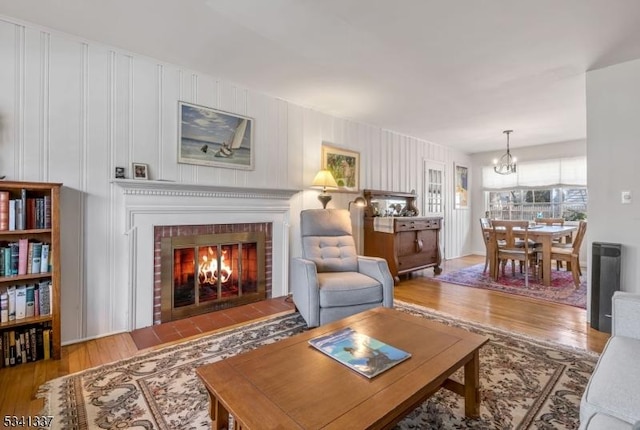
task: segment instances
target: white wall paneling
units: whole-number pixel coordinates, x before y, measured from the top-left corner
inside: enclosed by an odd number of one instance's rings
[[[290,198],[289,255],[300,255],[298,213],[304,208],[318,208],[317,191],[308,188],[321,163],[321,145],[323,141],[360,152],[360,188],[406,191],[414,189],[422,196],[422,162],[427,159],[444,163],[450,171],[454,160],[469,165],[467,156],[444,147],[377,127],[334,117],[191,70],[5,17],[0,17],[0,154],[0,174],[16,180],[54,181],[63,183],[61,216],[62,312],[62,341],[67,343],[131,329],[132,316],[127,311],[134,296],[132,285],[121,278],[121,268],[133,263],[152,266],[153,261],[130,261],[130,249],[121,249],[122,240],[128,240],[122,194],[111,184],[116,166],[124,167],[129,176],[132,162],[148,163],[151,178],[190,184],[226,187],[304,190]],[[178,107],[179,99],[254,117],[255,171],[177,164]],[[468,252],[469,211],[452,211],[449,198],[443,238],[446,244],[448,258]],[[335,192],[330,207],[345,208],[357,194]],[[273,286],[284,295],[287,286]],[[208,209],[213,213],[219,208],[212,202]]]

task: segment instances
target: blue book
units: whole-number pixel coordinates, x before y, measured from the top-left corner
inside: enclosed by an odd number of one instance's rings
[[[32,252],[31,269],[30,273],[34,274],[41,272],[41,266],[42,242],[34,242],[29,245],[32,247]]]

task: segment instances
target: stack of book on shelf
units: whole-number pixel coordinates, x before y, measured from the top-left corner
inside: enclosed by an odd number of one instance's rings
[[[20,285],[14,285],[7,288],[6,292],[0,293],[0,323],[12,322],[20,319],[50,315],[52,310],[51,295],[51,280],[42,280],[38,284]]]
[[[35,197],[27,197],[27,190],[22,188],[20,198],[12,199],[9,191],[0,191],[0,231],[5,230],[20,230],[47,229],[51,228],[51,196]]]
[[[22,238],[15,242],[5,242],[0,245],[0,277],[7,277],[20,275],[46,273],[50,272],[51,255],[50,248],[50,244]]]
[[[52,350],[52,331],[50,321],[21,326],[17,326],[13,329],[3,331],[0,335],[0,350],[2,354],[0,361],[0,366],[11,366],[37,360],[50,358]],[[30,318],[50,315],[52,310],[51,295],[51,280],[44,280],[36,284],[9,286],[6,291],[0,294],[0,323],[13,323]]]
[[[52,342],[51,327],[47,322],[39,325],[26,326],[4,331],[0,337],[0,351],[2,355],[0,361],[0,367],[8,367],[39,360],[51,358]]]

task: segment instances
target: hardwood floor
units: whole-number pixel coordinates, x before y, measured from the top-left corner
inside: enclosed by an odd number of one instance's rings
[[[597,352],[601,352],[610,335],[593,329],[588,325],[586,311],[578,308],[499,292],[491,292],[484,290],[439,282],[431,270],[426,270],[419,275],[403,281],[395,288],[394,295],[396,299],[414,303],[452,315],[456,317],[511,331],[517,332],[541,339],[553,341],[569,346]],[[484,263],[484,257],[470,256],[445,262],[444,271],[452,271],[475,264]]]
[[[456,317],[539,338],[554,341],[569,346],[600,352],[609,336],[590,328],[586,321],[586,311],[574,307],[549,303],[523,297],[443,283],[434,278],[433,270],[426,270],[401,281],[395,288],[395,299],[417,304],[449,314]],[[119,334],[62,347],[62,359],[35,362],[0,370],[0,411],[3,415],[36,415],[43,409],[43,400],[36,398],[38,387],[48,380],[135,355],[155,344],[165,345],[187,337],[200,336],[207,331],[240,324],[249,320],[292,309],[292,304],[281,297],[240,308],[218,312],[209,317],[195,317],[189,321],[165,327],[157,326],[146,334],[132,333]],[[446,272],[484,262],[484,256],[470,256],[445,262],[442,269]],[[210,324],[207,319],[213,319],[217,323]]]

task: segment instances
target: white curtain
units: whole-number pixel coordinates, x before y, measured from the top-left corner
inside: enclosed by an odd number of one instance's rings
[[[495,173],[493,166],[483,167],[483,189],[488,190],[510,189],[521,188],[561,187],[572,186],[581,187],[587,185],[586,162],[586,157],[576,157],[572,158],[566,158],[517,163],[517,173],[508,175],[502,175]]]

